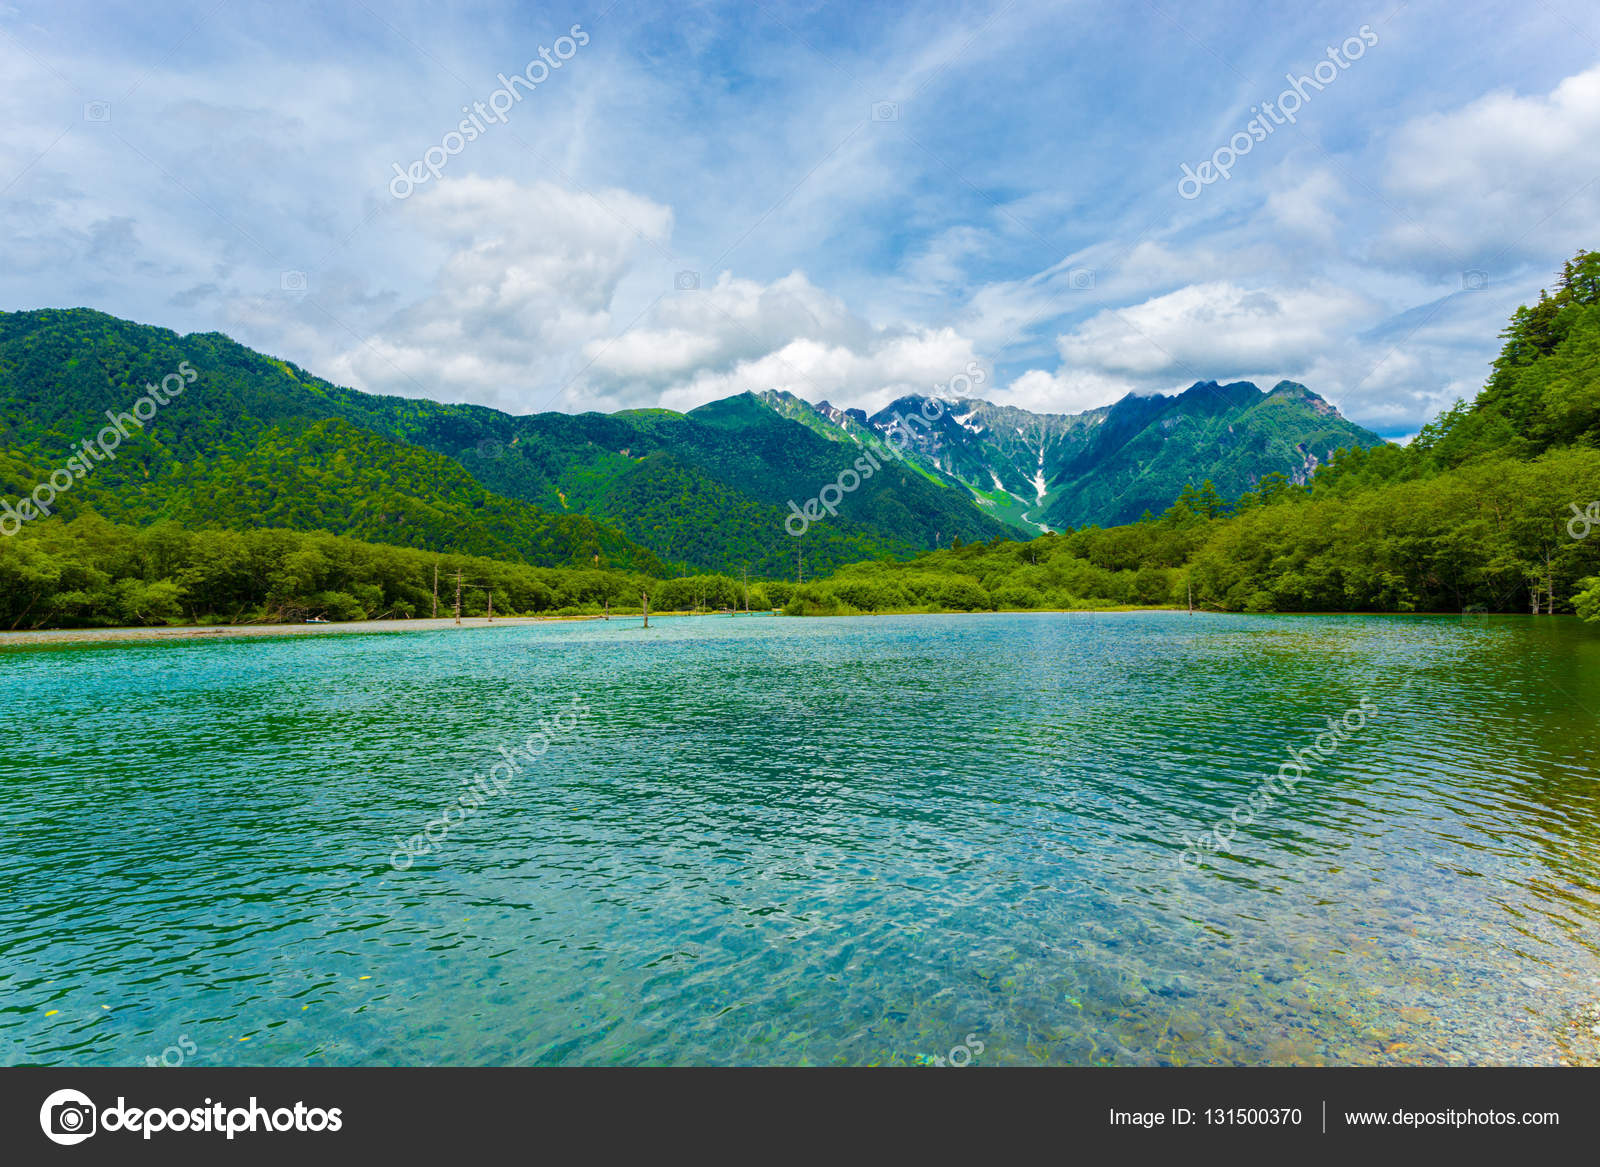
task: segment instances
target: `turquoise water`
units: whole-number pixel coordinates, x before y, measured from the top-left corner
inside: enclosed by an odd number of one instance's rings
[[[8,842],[0,861],[0,1061],[9,1064],[568,1064],[911,1064],[938,1057],[977,1064],[1600,1063],[1589,1012],[1600,997],[1600,635],[1570,620],[1219,616],[1152,613],[894,617],[827,620],[708,617],[400,634],[0,651],[0,812]],[[1231,832],[1228,851],[1184,851],[1365,697],[1374,711],[1295,787]],[[440,811],[544,720],[548,750],[441,832]],[[442,842],[414,857],[396,851],[431,822]]]

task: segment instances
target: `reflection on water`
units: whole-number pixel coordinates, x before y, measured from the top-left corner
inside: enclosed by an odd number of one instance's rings
[[[9,844],[0,860],[0,1063],[140,1064],[189,1039],[188,1064],[915,1064],[977,1040],[976,1064],[1600,1063],[1600,1039],[1580,1017],[1600,996],[1600,636],[1570,620],[1199,616],[1164,614],[780,619],[705,617],[422,634],[117,646],[0,653],[0,810]],[[1195,871],[1179,864],[1183,835],[1226,820],[1278,766],[1366,696],[1379,713]],[[398,872],[389,856],[574,696],[592,713],[448,832],[447,843]]]

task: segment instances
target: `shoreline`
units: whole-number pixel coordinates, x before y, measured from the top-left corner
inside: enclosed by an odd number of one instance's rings
[[[605,621],[602,615],[573,615],[565,616],[497,617],[491,622],[485,617],[463,617],[458,626],[453,617],[334,622],[321,624],[186,625],[0,631],[0,649],[82,643],[139,643],[164,641],[223,640],[310,635],[385,634],[527,626],[550,623]],[[1111,608],[1103,609],[1017,610],[1045,614],[1082,614],[1174,610],[1155,608]],[[1007,612],[931,612],[862,613],[853,615],[914,616],[938,615],[951,616],[1014,614]],[[719,612],[700,613],[698,618],[782,617],[782,613],[762,611],[729,615]],[[696,613],[686,611],[650,612],[650,619],[696,618]],[[639,613],[612,615],[614,621],[641,620]],[[802,619],[851,618],[843,616],[798,617]]]
[[[67,644],[223,640],[310,635],[368,635],[527,626],[552,623],[605,621],[602,615],[519,617],[463,617],[458,626],[453,617],[335,622],[326,624],[195,625],[0,631],[0,649]],[[819,620],[871,617],[1019,615],[1108,615],[1188,611],[1183,606],[1109,606],[1102,608],[1045,609],[1003,609],[991,611],[905,611],[799,616],[794,619]],[[1260,613],[1275,617],[1308,616],[1423,616],[1461,618],[1453,612],[1427,613],[1345,612],[1308,613]],[[721,612],[699,613],[698,618],[783,617],[782,611],[725,614]],[[697,618],[696,613],[687,611],[651,612],[651,619]],[[1196,608],[1191,615],[1247,615]],[[640,614],[613,614],[611,621],[640,620]]]
[[[268,637],[341,634],[384,634],[528,626],[549,623],[605,621],[602,615],[497,617],[492,622],[485,617],[463,617],[458,625],[453,617],[335,622],[316,624],[186,625],[0,631],[0,648],[72,643],[102,643],[205,640],[213,639],[228,640]],[[686,612],[651,613],[651,620],[693,615]],[[639,620],[640,615],[612,615],[612,620]]]
[[[77,643],[119,643],[159,641],[228,640],[269,637],[340,634],[384,634],[528,626],[551,623],[607,621],[602,614],[506,617],[463,617],[458,625],[453,617],[347,621],[313,624],[180,625],[0,631],[0,648]],[[651,611],[650,620],[695,617],[694,611]],[[613,613],[611,621],[641,620],[641,613]],[[733,614],[740,617],[759,617],[777,615],[764,610]],[[705,612],[697,615],[729,618],[725,612]]]
[[[63,643],[132,642],[174,640],[239,639],[258,637],[417,631],[434,631],[456,627],[454,618],[405,620],[346,621],[317,624],[189,625],[28,630],[0,632],[0,647]],[[462,618],[460,628],[518,626],[549,621],[538,618],[520,617],[497,618],[492,624],[484,617]]]

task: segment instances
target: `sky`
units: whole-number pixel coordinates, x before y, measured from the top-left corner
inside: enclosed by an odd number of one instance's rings
[[[1202,381],[1303,382],[1359,423],[1400,440],[1482,384],[1508,314],[1536,298],[1574,251],[1600,246],[1600,12],[1592,0],[1425,0],[1289,5],[1244,2],[702,3],[413,4],[200,2],[123,5],[0,2],[0,310],[85,306],[182,333],[214,331],[359,390],[536,412],[690,407],[747,390],[777,389],[872,411],[905,392],[966,394],[1039,411],[1071,412]]]

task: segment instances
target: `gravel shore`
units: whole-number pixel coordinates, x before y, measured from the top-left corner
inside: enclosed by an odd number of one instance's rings
[[[323,624],[276,624],[79,629],[0,632],[0,647],[25,647],[59,643],[152,641],[364,633],[424,632],[457,628],[454,618],[335,622]],[[491,622],[485,618],[462,618],[461,629],[528,625],[549,622],[548,617],[496,618]],[[576,617],[580,619],[594,619],[599,617]]]

